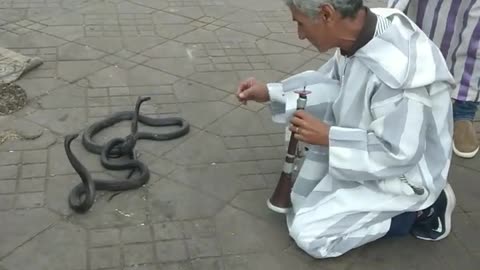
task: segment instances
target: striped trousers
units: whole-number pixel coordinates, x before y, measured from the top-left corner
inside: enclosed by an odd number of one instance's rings
[[[388,0],[388,7],[400,9],[416,23],[433,41],[440,49],[446,60],[448,66],[457,83],[456,87],[452,93],[452,98],[459,101],[479,101],[480,73],[480,1],[475,0]]]

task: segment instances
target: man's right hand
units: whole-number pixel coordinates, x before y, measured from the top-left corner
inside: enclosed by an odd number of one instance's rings
[[[242,81],[237,89],[236,95],[239,101],[246,105],[248,100],[252,100],[258,102],[267,102],[270,98],[268,92],[267,85],[263,83],[259,82],[253,77]]]

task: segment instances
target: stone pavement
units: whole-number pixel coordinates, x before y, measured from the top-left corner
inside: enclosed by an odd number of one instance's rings
[[[454,218],[454,230],[450,237],[438,244],[407,238],[373,243],[335,259],[315,260],[302,253],[288,237],[283,218],[267,210],[265,203],[275,185],[282,167],[283,149],[282,128],[271,123],[268,108],[259,104],[239,105],[233,95],[238,81],[252,75],[266,81],[278,80],[296,72],[319,67],[329,55],[319,54],[305,42],[297,40],[295,26],[280,0],[0,0],[0,45],[24,54],[42,57],[46,63],[17,81],[28,93],[28,106],[13,115],[0,118],[0,131],[13,130],[24,140],[9,140],[0,145],[0,270],[87,270],[142,269],[194,270],[369,269],[480,269],[480,158],[465,161],[455,158],[449,177],[459,199]],[[150,182],[140,189],[121,193],[111,199],[112,192],[99,192],[93,208],[85,215],[72,213],[67,204],[67,197],[72,187],[80,181],[67,160],[63,147],[63,136],[82,129],[116,111],[131,110],[139,94],[153,97],[141,110],[146,114],[184,117],[192,126],[191,132],[183,138],[163,142],[139,141],[137,148],[152,172]],[[113,178],[120,174],[102,169],[98,157],[85,151],[76,139],[72,149],[95,175]],[[98,135],[100,141],[127,133],[129,126],[126,122]],[[370,5],[381,5],[382,1],[369,1]]]

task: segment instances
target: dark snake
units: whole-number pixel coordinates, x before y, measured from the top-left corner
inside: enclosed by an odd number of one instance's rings
[[[140,114],[140,106],[145,101],[150,100],[150,97],[139,97],[135,107],[135,111],[128,111],[118,112],[103,120],[96,122],[90,126],[83,132],[82,143],[83,147],[88,151],[100,155],[101,166],[109,170],[131,170],[130,174],[125,178],[113,180],[94,179],[88,171],[73,153],[71,149],[71,144],[73,140],[77,138],[79,134],[70,134],[65,137],[64,146],[66,153],[68,159],[74,169],[80,177],[82,182],[77,185],[71,190],[68,200],[70,208],[76,212],[81,213],[85,213],[94,205],[96,190],[117,191],[123,191],[139,188],[149,182],[150,174],[148,167],[142,162],[137,159],[134,150],[137,140],[142,139],[156,140],[158,141],[175,139],[185,135],[189,132],[190,128],[189,123],[183,119],[178,117],[156,118],[145,116]],[[103,145],[95,142],[92,138],[101,131],[118,123],[126,120],[132,120],[131,133],[124,138],[116,138],[112,139]],[[138,122],[145,125],[157,127],[174,126],[180,126],[174,132],[162,133],[142,132],[138,131]],[[126,160],[114,160],[125,156],[129,158]],[[135,177],[131,177],[136,170],[138,172]]]

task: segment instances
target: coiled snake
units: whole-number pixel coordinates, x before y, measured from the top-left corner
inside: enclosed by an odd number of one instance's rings
[[[64,146],[66,153],[68,159],[74,169],[80,177],[82,182],[77,185],[71,190],[68,200],[70,208],[76,212],[80,213],[84,213],[91,208],[95,200],[96,190],[121,191],[136,189],[144,185],[149,181],[150,175],[148,167],[142,162],[136,159],[134,150],[137,140],[142,139],[157,140],[157,141],[174,139],[185,135],[190,131],[189,124],[183,119],[178,117],[158,118],[153,118],[146,116],[140,114],[140,107],[142,103],[150,99],[150,97],[138,97],[134,111],[125,111],[116,113],[105,119],[94,123],[84,131],[82,139],[82,144],[87,151],[100,155],[101,164],[105,168],[111,170],[131,170],[130,174],[124,179],[111,180],[93,179],[91,175],[74,154],[71,149],[71,144],[73,140],[77,138],[79,134],[70,134],[65,137]],[[93,137],[102,130],[122,121],[131,120],[131,133],[124,138],[115,138],[102,145],[94,142]],[[174,132],[164,133],[138,132],[138,121],[149,126],[161,127],[170,126],[180,126]],[[127,156],[128,160],[115,160],[113,159]],[[136,170],[138,172],[137,176],[131,177]]]

